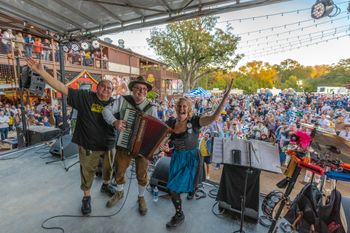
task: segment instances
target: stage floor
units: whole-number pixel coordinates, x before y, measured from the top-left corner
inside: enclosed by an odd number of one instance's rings
[[[1,200],[0,205],[0,232],[12,233],[33,232],[37,233],[44,232],[61,232],[57,230],[44,230],[41,225],[45,219],[58,215],[71,215],[82,216],[80,211],[82,194],[80,187],[79,163],[66,172],[62,161],[50,164],[45,163],[55,158],[48,153],[49,148],[45,145],[41,145],[22,151],[0,156],[0,177],[1,183],[0,196]],[[167,230],[165,224],[173,214],[174,210],[170,200],[165,197],[160,197],[158,202],[153,202],[151,193],[147,191],[145,196],[148,206],[148,212],[146,216],[139,216],[137,205],[137,184],[136,179],[131,179],[130,191],[127,196],[124,207],[123,205],[125,198],[113,208],[104,207],[109,197],[99,191],[102,182],[100,178],[95,178],[92,193],[92,213],[91,217],[65,217],[51,219],[44,225],[50,227],[63,227],[66,233],[131,233],[142,232],[163,233],[169,231],[173,232],[202,233],[232,232],[239,229],[239,220],[229,215],[215,216],[212,211],[218,212],[217,204],[214,208],[215,200],[207,196],[206,198],[189,200],[183,195],[183,207],[186,218],[184,223],[175,229]],[[244,223],[244,232],[267,232],[267,228],[257,223]],[[67,167],[77,161],[76,157],[65,160]],[[214,187],[205,183],[204,188],[207,194]],[[94,216],[114,215],[110,217],[92,217]],[[129,182],[124,187],[127,191]],[[130,178],[130,168],[127,174]]]

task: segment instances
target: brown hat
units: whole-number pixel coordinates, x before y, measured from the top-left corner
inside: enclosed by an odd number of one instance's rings
[[[138,76],[138,77],[129,83],[128,86],[129,90],[132,90],[133,86],[138,83],[141,84],[146,85],[149,92],[150,91],[152,90],[152,85],[146,81],[144,77],[142,76]]]

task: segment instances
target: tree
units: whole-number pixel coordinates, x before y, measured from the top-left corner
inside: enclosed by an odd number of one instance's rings
[[[273,87],[275,78],[277,74],[277,72],[274,66],[272,66],[268,63],[264,63],[261,61],[251,61],[253,62],[248,62],[246,65],[239,68],[239,70],[248,80],[248,78],[253,79],[250,81],[256,82],[256,86],[259,88],[271,88]]]
[[[282,84],[288,80],[290,76],[296,76],[298,80],[303,80],[308,78],[311,77],[312,71],[312,67],[307,67],[303,66],[297,61],[291,59],[287,59],[283,61],[278,65],[276,65],[276,68],[278,72],[278,79],[277,77],[278,82]]]
[[[146,40],[150,47],[154,49],[156,53],[161,59],[178,73],[184,84],[184,91],[188,91],[193,88],[201,78],[219,69],[230,69],[234,67],[242,56],[235,54],[239,38],[234,35],[231,27],[227,27],[225,31],[215,27],[217,22],[217,17],[200,17],[192,20],[183,21],[172,23],[167,25],[165,31],[151,31],[151,37]]]

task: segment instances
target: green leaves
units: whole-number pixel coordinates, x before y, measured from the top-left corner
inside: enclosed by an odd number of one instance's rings
[[[180,76],[184,82],[185,91],[191,89],[201,77],[208,73],[208,68],[213,70],[218,69],[230,69],[234,67],[242,56],[235,56],[235,52],[239,38],[232,33],[232,28],[228,27],[224,30],[215,27],[217,23],[217,17],[200,17],[192,20],[182,21],[169,24],[164,31],[151,31],[151,37],[146,40],[152,49],[154,49],[157,55],[161,57],[163,61],[169,65],[175,70],[180,72]]]

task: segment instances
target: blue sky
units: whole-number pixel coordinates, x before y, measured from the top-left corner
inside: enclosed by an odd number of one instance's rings
[[[339,15],[332,17],[325,17],[314,21],[311,17],[311,7],[315,2],[315,0],[294,0],[286,2],[260,7],[253,8],[246,10],[232,12],[220,15],[218,26],[224,28],[228,22],[234,29],[234,34],[239,35],[241,39],[237,52],[248,54],[245,58],[240,61],[237,67],[244,65],[248,62],[254,60],[259,60],[273,64],[278,64],[285,59],[290,58],[298,61],[303,65],[311,65],[332,64],[336,63],[341,59],[345,59],[350,58],[350,15],[347,11],[348,1],[334,0],[334,2],[341,10]],[[143,28],[145,29],[134,30],[106,36],[112,39],[116,45],[119,38],[125,40],[125,47],[129,48],[138,53],[157,59],[157,57],[147,44],[146,40],[149,36],[151,28]],[[158,29],[164,28],[164,25],[158,25]]]

